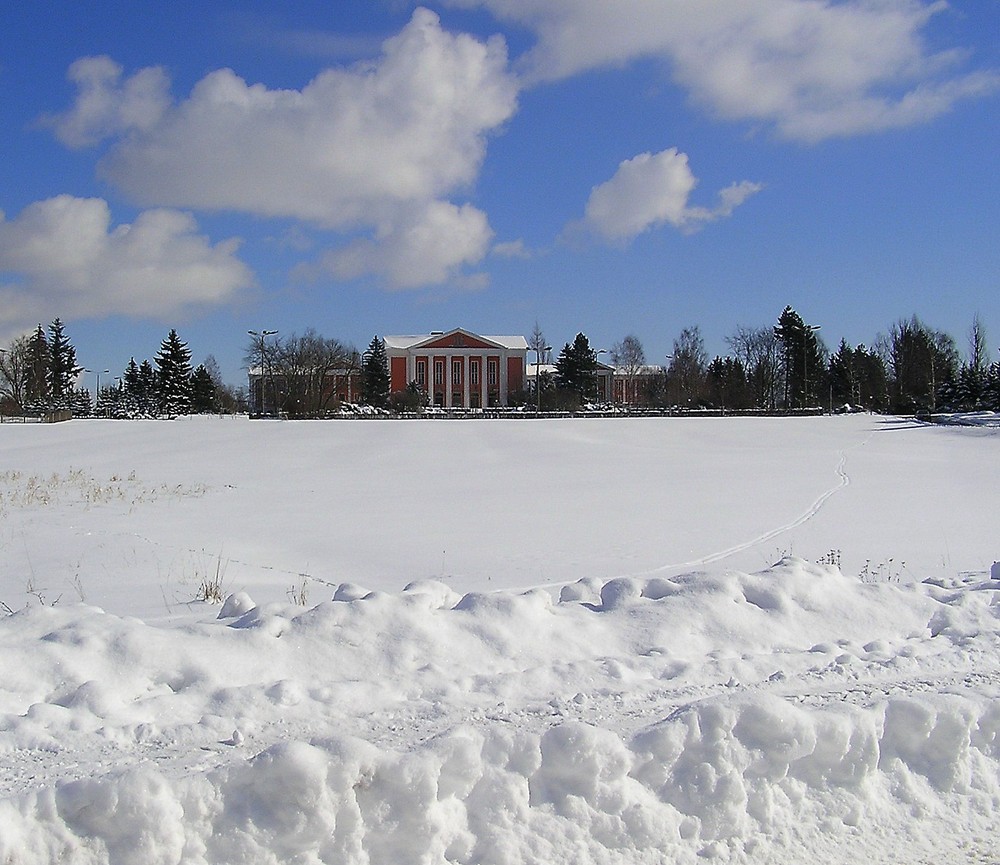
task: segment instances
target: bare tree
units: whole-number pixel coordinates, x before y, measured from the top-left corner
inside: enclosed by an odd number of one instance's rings
[[[697,404],[704,397],[708,359],[699,327],[695,325],[683,329],[680,336],[673,341],[673,350],[667,370],[667,385],[669,398],[677,405],[689,406]]]
[[[7,349],[0,351],[0,399],[12,403],[19,411],[23,413],[28,397],[29,370],[31,366],[30,339],[27,335],[12,340]]]
[[[293,335],[276,341],[272,375],[280,384],[282,410],[296,416],[313,416],[323,413],[336,403],[338,378],[349,374],[359,369],[359,354],[355,349],[335,339],[323,337],[314,330],[310,329],[300,336]]]
[[[533,382],[535,407],[536,411],[540,411],[542,402],[542,392],[552,386],[552,376],[548,374],[542,374],[541,365],[550,362],[551,347],[547,342],[544,334],[539,324],[536,320],[532,333],[528,340],[528,349],[535,352],[535,374]]]
[[[639,397],[637,385],[639,375],[646,362],[643,346],[637,336],[631,334],[624,337],[622,341],[612,346],[610,353],[612,362],[616,369],[616,374],[620,374],[624,380],[624,403],[632,405],[639,403]]]
[[[987,338],[984,326],[978,313],[974,317],[969,333],[969,368],[979,371],[985,370],[989,363],[989,350],[987,346]]]
[[[551,346],[547,343],[545,336],[538,322],[536,321],[531,335],[528,340],[528,349],[536,353],[536,359],[539,364],[548,363],[551,350]]]
[[[738,326],[735,332],[725,339],[736,357],[743,365],[754,404],[758,408],[774,411],[783,388],[781,346],[775,335],[772,327],[752,327]]]

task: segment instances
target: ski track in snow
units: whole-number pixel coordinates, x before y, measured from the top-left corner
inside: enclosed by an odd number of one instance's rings
[[[827,501],[835,494],[850,485],[850,477],[846,470],[847,458],[847,450],[839,450],[839,460],[834,469],[838,481],[814,500],[808,508],[792,521],[767,531],[745,542],[685,562],[668,564],[626,575],[633,577],[644,577],[671,572],[675,572],[716,563],[742,552],[754,548],[801,526],[817,515]],[[871,435],[855,447],[863,447],[870,439]]]

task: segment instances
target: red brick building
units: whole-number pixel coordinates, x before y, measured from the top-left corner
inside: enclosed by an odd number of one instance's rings
[[[422,335],[383,337],[389,363],[391,393],[402,391],[413,381],[427,395],[431,405],[447,408],[477,408],[507,406],[510,394],[524,390],[528,346],[523,336],[485,336],[458,328],[453,330]]]

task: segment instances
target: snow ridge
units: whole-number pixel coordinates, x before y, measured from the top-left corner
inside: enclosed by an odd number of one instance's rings
[[[0,862],[22,865],[56,861],[134,863],[298,862],[303,863],[589,863],[850,861],[862,852],[873,861],[970,861],[993,853],[993,815],[1000,800],[1000,633],[996,614],[1000,585],[984,577],[942,585],[867,584],[836,569],[789,558],[755,575],[734,571],[569,584],[556,596],[545,591],[458,594],[440,582],[418,581],[395,595],[344,583],[330,600],[308,609],[286,604],[255,605],[246,593],[182,627],[156,627],[89,607],[33,607],[0,620],[0,652],[11,661],[0,699],[0,778],[8,779],[0,805]]]

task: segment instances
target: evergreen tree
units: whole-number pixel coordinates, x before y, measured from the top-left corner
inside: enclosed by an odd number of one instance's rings
[[[49,386],[49,407],[56,410],[71,409],[78,398],[75,392],[75,381],[84,368],[77,364],[75,349],[65,333],[63,324],[58,317],[50,324],[48,341],[49,353],[48,382]]]
[[[985,401],[986,408],[993,411],[1000,411],[1000,363],[993,363],[988,367],[986,372]]]
[[[752,404],[752,398],[749,391],[745,369],[741,361],[737,358],[716,356],[708,366],[706,372],[706,386],[709,400],[711,404],[724,410],[749,408]]]
[[[91,417],[93,414],[94,406],[90,391],[85,388],[74,389],[71,392],[69,397],[68,406],[74,417]]]
[[[784,403],[786,408],[801,408],[818,403],[826,367],[824,352],[816,335],[817,326],[807,325],[791,306],[786,306],[774,328],[774,333],[781,346],[784,381]]]
[[[139,367],[137,398],[138,402],[138,409],[142,416],[153,417],[157,413],[159,400],[158,374],[149,360],[144,360]]]
[[[39,413],[47,409],[50,401],[50,391],[48,374],[50,357],[48,341],[43,326],[39,324],[30,338],[28,349],[25,408],[33,413]]]
[[[155,373],[149,361],[144,361],[140,367],[132,357],[122,376],[119,396],[116,405],[116,416],[126,418],[153,417],[156,413],[156,401]]]
[[[830,359],[828,371],[831,401],[836,405],[846,405],[873,410],[882,410],[885,406],[887,395],[887,378],[884,362],[878,353],[861,345],[852,349],[843,338],[837,351]]]
[[[190,361],[191,355],[186,343],[181,341],[175,329],[171,329],[167,336],[163,341],[155,359],[157,366],[157,389],[160,411],[171,416],[187,414],[191,412],[191,381],[192,373]]]
[[[557,388],[575,393],[582,402],[594,395],[596,388],[597,357],[590,345],[588,338],[582,333],[578,333],[572,345],[566,343],[555,363]]]
[[[954,341],[949,335],[930,329],[914,316],[909,320],[901,320],[892,327],[888,336],[880,338],[883,355],[890,374],[889,390],[890,410],[898,414],[937,409],[939,394],[947,395],[957,375],[958,354]]]
[[[191,409],[193,413],[213,413],[217,411],[216,394],[216,385],[211,375],[204,364],[197,367],[192,375],[191,382]]]
[[[388,404],[390,388],[390,377],[387,354],[383,340],[376,336],[370,342],[367,350],[364,354],[362,368],[362,398],[364,403],[376,407],[382,408]]]

